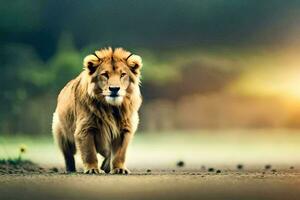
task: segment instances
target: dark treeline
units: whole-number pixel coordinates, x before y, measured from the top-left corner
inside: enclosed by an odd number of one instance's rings
[[[198,1],[188,0],[184,1],[180,0],[165,1],[155,0],[150,1],[132,0],[125,0],[121,1],[115,0],[87,0],[83,1],[75,0],[18,0],[14,1],[0,1],[1,19],[0,23],[1,43],[7,44],[14,43],[20,43],[32,46],[43,59],[47,59],[55,53],[57,42],[63,32],[67,32],[73,35],[76,47],[81,49],[89,45],[118,45],[122,46],[164,48],[178,45],[213,44],[233,44],[254,44],[266,43],[280,39],[282,35],[294,16],[299,10],[300,2],[296,0],[283,1],[279,0],[234,0],[230,1],[222,0],[206,0]]]

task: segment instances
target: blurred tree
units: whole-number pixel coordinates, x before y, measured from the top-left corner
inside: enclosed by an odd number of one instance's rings
[[[17,127],[18,118],[22,113],[22,108],[27,99],[36,92],[37,88],[32,84],[26,80],[26,76],[27,70],[31,70],[33,66],[34,67],[42,64],[32,47],[27,45],[13,44],[9,44],[11,45],[6,45],[1,48],[0,61],[2,76],[0,80],[0,90],[2,94],[0,100],[1,108],[0,117],[2,130],[7,131],[9,130],[12,131]],[[5,119],[6,123],[3,122]]]
[[[81,72],[83,68],[82,63],[82,59],[80,55],[74,46],[72,35],[68,33],[63,33],[58,42],[57,50],[55,55],[49,61],[47,65],[49,66],[45,69],[48,71],[49,70],[51,75],[49,76],[50,78],[49,83],[52,86],[48,85],[49,89],[51,89],[56,93],[70,80],[74,78]]]
[[[28,102],[33,102],[37,100],[35,107],[45,106],[43,96],[46,96],[55,99],[58,92],[69,80],[75,78],[82,69],[82,61],[81,57],[73,45],[72,36],[69,34],[62,34],[62,35],[58,43],[57,52],[47,63],[45,63],[39,59],[32,47],[27,45],[11,44],[5,46],[1,48],[0,63],[3,76],[0,82],[0,90],[2,93],[0,100],[1,107],[0,118],[0,130],[3,132],[17,132],[26,131],[23,121],[27,118],[31,118],[31,114],[37,115],[39,112],[24,112]],[[29,126],[27,130],[29,133],[32,127]],[[51,112],[47,112],[46,115],[51,116]]]

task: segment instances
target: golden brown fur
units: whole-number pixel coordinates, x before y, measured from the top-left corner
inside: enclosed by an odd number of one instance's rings
[[[97,51],[93,54],[86,56],[84,60],[84,71],[78,76],[67,84],[59,94],[57,107],[54,114],[52,127],[54,136],[64,156],[67,171],[75,171],[74,155],[77,149],[80,152],[84,167],[85,173],[99,173],[96,153],[100,153],[104,158],[101,169],[108,173],[111,171],[111,163],[112,165],[113,173],[128,173],[125,163],[126,152],[128,144],[137,128],[138,122],[138,111],[141,104],[141,98],[139,86],[140,80],[140,70],[142,66],[142,61],[140,57],[120,48],[114,49],[109,48]]]

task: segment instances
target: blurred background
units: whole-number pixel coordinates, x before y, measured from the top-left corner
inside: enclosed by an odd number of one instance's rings
[[[300,162],[299,152],[300,148],[300,63],[300,0],[282,0],[200,0],[145,1],[137,0],[82,0],[16,0],[14,1],[0,1],[0,65],[1,69],[0,90],[0,141],[0,156],[12,156],[15,146],[20,143],[31,143],[32,157],[40,155],[42,151],[52,152],[51,130],[51,123],[58,93],[64,85],[82,71],[82,61],[84,56],[102,47],[123,47],[141,56],[144,63],[142,74],[142,92],[144,100],[140,113],[141,119],[139,130],[132,149],[133,157],[143,159],[142,155],[133,153],[139,149],[150,157],[157,159],[156,155],[166,155],[157,162],[162,163],[168,158],[181,159],[200,164],[192,159],[196,157],[205,162],[235,162],[266,161],[284,163]],[[51,159],[43,156],[42,161],[57,160],[56,155]],[[49,149],[37,146],[50,144]]]

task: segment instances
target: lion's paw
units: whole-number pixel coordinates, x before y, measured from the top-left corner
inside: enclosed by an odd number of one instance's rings
[[[122,174],[126,175],[130,174],[130,171],[126,168],[115,168],[112,170],[112,174]]]
[[[87,169],[83,172],[86,174],[99,174],[100,173],[99,169],[95,168],[97,169],[92,168],[94,169]]]

